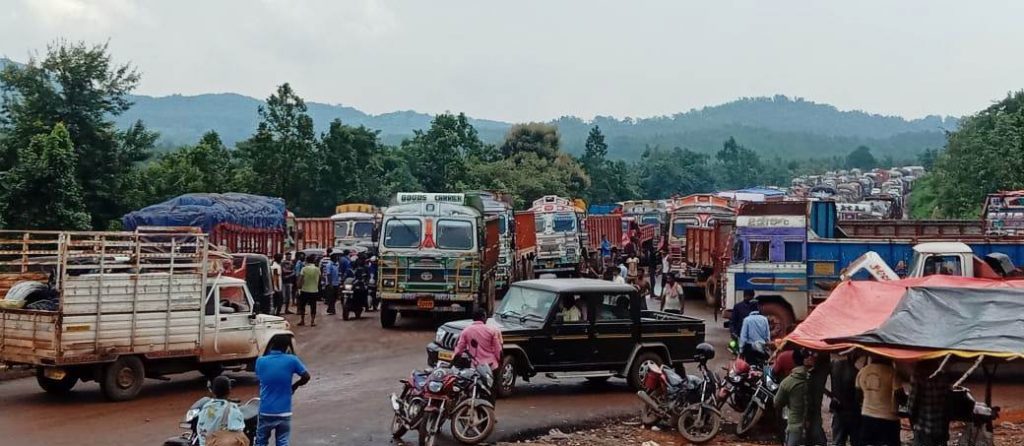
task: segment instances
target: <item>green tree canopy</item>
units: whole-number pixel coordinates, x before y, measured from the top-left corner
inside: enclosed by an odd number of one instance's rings
[[[411,170],[416,173],[419,183],[427,190],[434,192],[456,192],[458,185],[464,180],[465,170],[465,158],[469,155],[479,158],[490,159],[494,157],[480,139],[475,129],[464,115],[441,114],[434,118],[428,131],[415,131],[413,138],[404,140],[400,147],[406,156]]]
[[[851,169],[855,168],[863,170],[868,170],[873,169],[879,166],[878,162],[871,152],[871,149],[866,146],[863,145],[859,146],[848,154],[846,160],[846,168]]]
[[[731,137],[723,143],[723,148],[714,155],[718,163],[717,176],[717,187],[724,189],[737,189],[760,185],[764,182],[766,169],[757,153],[737,143],[735,139]]]
[[[514,124],[506,135],[505,139],[500,148],[501,155],[508,159],[522,153],[534,153],[543,159],[554,160],[560,154],[560,136],[558,130],[554,125],[543,123]]]
[[[84,230],[89,228],[90,220],[82,195],[82,190],[76,178],[76,155],[67,128],[58,122],[49,134],[34,136],[29,144],[18,151],[16,164],[3,178],[2,200],[5,205],[5,213],[10,227],[21,229],[61,229]]]
[[[641,193],[646,197],[669,197],[710,191],[714,189],[715,183],[710,169],[708,156],[677,147],[669,151],[653,147],[646,150],[642,158],[639,169],[639,185]]]
[[[196,145],[182,147],[175,151],[163,154],[145,170],[144,176],[150,189],[146,202],[158,202],[185,193],[211,192],[216,193],[233,191],[235,186],[232,174],[233,169],[231,152],[224,146],[216,132],[210,131],[204,135]]]

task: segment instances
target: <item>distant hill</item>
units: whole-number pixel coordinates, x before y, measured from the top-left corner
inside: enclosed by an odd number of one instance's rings
[[[647,147],[683,147],[709,153],[718,150],[725,139],[733,135],[740,143],[765,155],[786,158],[824,157],[845,154],[860,144],[870,146],[876,155],[908,159],[924,149],[942,147],[945,143],[945,131],[956,130],[958,118],[931,116],[912,120],[857,111],[841,111],[831,105],[778,95],[770,97],[744,98],[724,104],[696,109],[670,116],[619,119],[599,116],[589,122],[576,117],[564,117],[554,121],[562,135],[563,148],[571,153],[580,153],[590,127],[598,124],[606,136],[612,158],[637,159]],[[116,120],[124,128],[139,119],[160,134],[162,147],[194,143],[206,131],[215,129],[229,146],[250,136],[257,125],[257,108],[263,100],[232,93],[189,96],[175,95],[160,97],[133,95],[135,106]],[[318,132],[326,129],[330,121],[337,118],[350,125],[362,125],[380,131],[384,142],[395,145],[415,130],[428,128],[432,115],[412,111],[399,111],[377,115],[371,115],[349,106],[307,102]],[[474,118],[472,122],[486,142],[499,143],[511,123]],[[0,58],[0,67],[16,62]]]

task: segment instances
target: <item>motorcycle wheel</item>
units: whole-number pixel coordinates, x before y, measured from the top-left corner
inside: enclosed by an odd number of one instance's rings
[[[677,427],[680,434],[690,442],[696,444],[704,443],[709,441],[717,435],[721,426],[721,418],[719,414],[699,404],[695,404],[687,407],[682,411],[678,420]]]
[[[742,438],[754,427],[763,415],[763,409],[752,399],[742,414],[736,428],[736,435]]]
[[[391,428],[391,432],[394,439],[401,439],[408,431],[402,418],[396,413],[393,418]]]
[[[660,415],[651,408],[646,404],[646,403],[642,404],[640,418],[641,424],[646,427],[650,427],[658,424],[661,420]],[[661,406],[661,402],[659,397],[653,397]]]
[[[437,414],[427,414],[418,427],[419,435],[419,446],[435,446],[437,432],[432,430],[430,426],[433,426],[437,421]]]
[[[465,404],[455,410],[452,416],[451,427],[452,434],[455,439],[461,443],[473,445],[478,444],[484,441],[492,434],[495,427],[495,417],[494,410],[490,407],[483,405]]]

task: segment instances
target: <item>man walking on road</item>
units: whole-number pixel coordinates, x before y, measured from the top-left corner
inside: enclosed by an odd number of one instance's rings
[[[320,279],[320,268],[312,262],[305,263],[299,275],[300,287],[300,291],[298,311],[300,318],[299,326],[305,326],[305,321],[306,307],[309,306],[311,325],[315,327],[316,310]]]
[[[336,314],[336,304],[338,297],[338,291],[341,284],[338,264],[332,260],[328,260],[325,269],[326,278],[325,285],[323,289],[324,299],[327,307],[326,311],[328,315],[332,315]]]
[[[282,263],[283,285],[284,309],[284,314],[291,314],[290,306],[294,304],[295,286],[295,277],[296,273],[295,269],[295,265],[292,260],[291,253],[289,252],[284,254],[284,259]]]
[[[268,353],[256,361],[255,371],[260,383],[260,407],[255,446],[268,446],[272,434],[275,438],[276,446],[289,446],[292,409],[292,396],[295,390],[309,382],[310,375],[302,361],[295,355],[286,353],[290,343],[289,337],[278,336],[271,340]],[[293,383],[292,376],[299,376],[299,380]]]

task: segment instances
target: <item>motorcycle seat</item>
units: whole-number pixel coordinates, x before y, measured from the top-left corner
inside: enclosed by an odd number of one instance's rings
[[[666,378],[667,382],[669,386],[676,387],[682,384],[684,380],[680,375],[670,368],[662,368]]]

